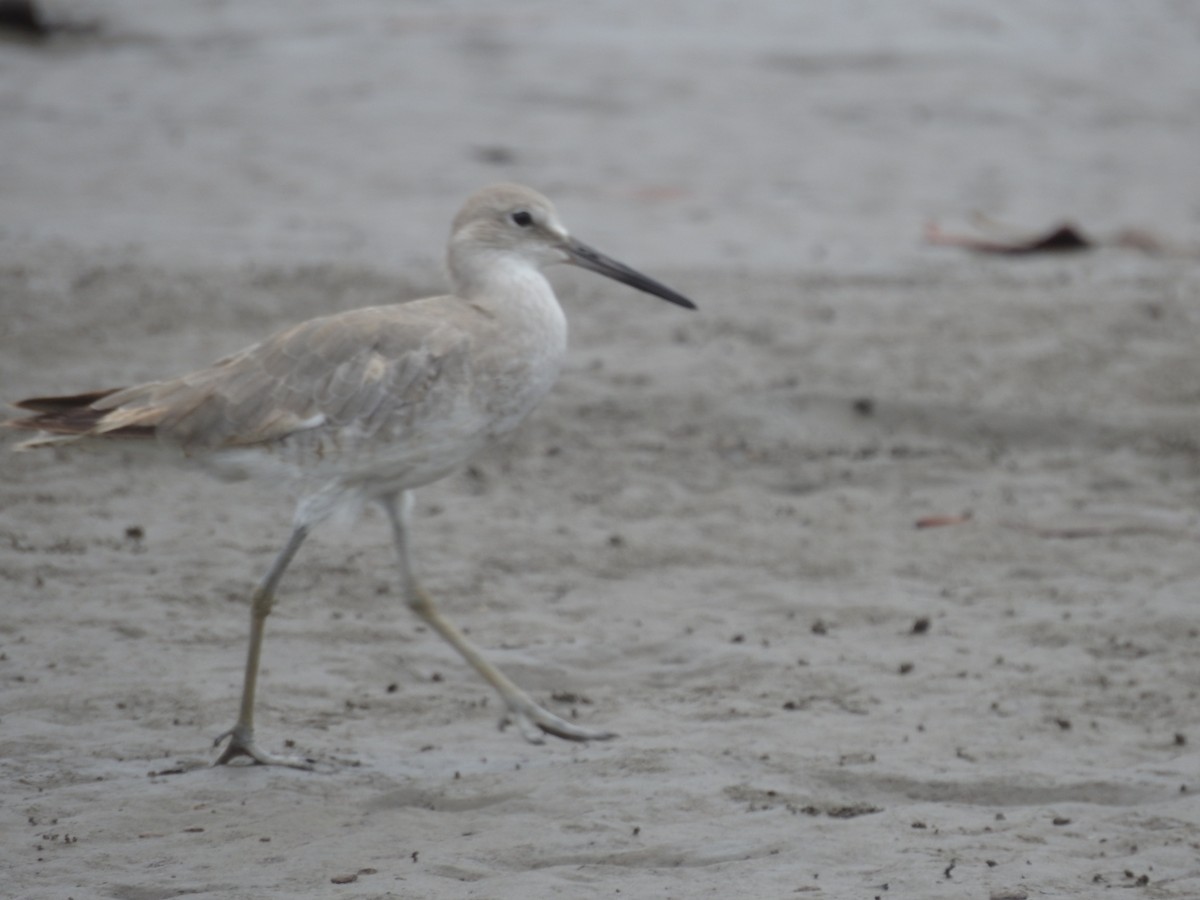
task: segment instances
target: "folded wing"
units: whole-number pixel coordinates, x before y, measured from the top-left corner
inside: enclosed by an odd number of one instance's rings
[[[67,396],[27,399],[16,405],[35,414],[6,424],[42,434],[20,445],[26,448],[90,438],[156,438],[189,451],[241,447],[277,441],[297,432],[325,426],[336,428],[351,425],[366,433],[430,402],[439,380],[465,364],[468,338],[441,316],[425,316],[420,308],[400,305],[362,309],[303,322],[201,370],[168,380]]]

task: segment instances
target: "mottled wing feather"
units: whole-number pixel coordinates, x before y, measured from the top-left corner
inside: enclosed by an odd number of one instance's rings
[[[467,337],[441,317],[429,316],[410,306],[368,308],[313,320],[288,329],[210,367],[173,380],[142,385],[109,395],[96,403],[96,408],[111,410],[98,423],[95,434],[138,426],[153,426],[158,437],[190,449],[214,449],[278,441],[298,431],[316,427],[354,427],[369,435],[385,420],[395,421],[407,407],[420,406],[447,360],[464,361]]]

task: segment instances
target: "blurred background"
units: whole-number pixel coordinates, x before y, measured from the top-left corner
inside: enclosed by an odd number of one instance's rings
[[[1200,647],[1195,614],[1200,585],[1200,352],[1200,4],[1193,0],[660,0],[513,0],[41,0],[37,12],[0,0],[11,24],[0,38],[0,382],[4,399],[134,383],[200,366],[304,317],[436,292],[449,222],[469,191],[513,179],[546,191],[580,238],[695,297],[694,315],[585,274],[555,273],[574,342],[561,382],[517,435],[420,497],[417,560],[430,588],[524,688],[623,736],[610,744],[532,747],[494,729],[488,690],[397,606],[382,521],[322,532],[294,565],[268,632],[261,724],[265,743],[333,761],[331,775],[210,769],[208,743],[229,721],[242,673],[246,589],[283,540],[291,505],[273,491],[83,454],[4,454],[0,493],[0,868],[12,896],[318,898],[362,875],[356,896],[625,897],[1095,897],[1103,885],[1185,900],[1200,896]],[[1018,250],[1068,220],[1103,251],[1046,257],[964,251],[962,240]]]
[[[947,259],[922,244],[926,221],[955,223],[978,211],[1032,230],[1069,218],[1100,235],[1135,226],[1180,240],[1200,238],[1200,6],[1187,0],[1052,0],[850,0],[841,3],[611,0],[599,3],[348,0],[212,0],[173,4],[133,0],[41,0],[42,37],[12,36],[0,46],[0,253],[48,239],[164,261],[355,261],[391,268],[439,261],[450,218],[465,194],[493,180],[519,180],[548,192],[580,235],[639,264],[662,268],[889,270]]]

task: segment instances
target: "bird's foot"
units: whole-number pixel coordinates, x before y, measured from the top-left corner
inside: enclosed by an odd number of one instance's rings
[[[248,757],[255,765],[276,765],[313,771],[315,761],[307,758],[290,756],[282,756],[268,753],[259,749],[254,742],[252,730],[236,724],[234,727],[224,732],[215,739],[213,746],[217,746],[228,737],[228,743],[212,765],[226,765],[236,758],[243,756]]]
[[[581,742],[607,740],[616,737],[616,733],[584,728],[567,721],[540,706],[527,696],[505,698],[508,708],[506,715],[500,722],[501,729],[514,722],[522,735],[528,742],[536,744],[544,743],[544,735],[548,734],[566,740]]]

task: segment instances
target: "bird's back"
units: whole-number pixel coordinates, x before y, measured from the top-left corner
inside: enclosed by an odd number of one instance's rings
[[[541,359],[526,346],[524,337],[487,306],[450,295],[401,304],[361,309],[304,321],[205,368],[168,380],[65,398],[37,398],[20,404],[36,414],[11,424],[43,433],[24,446],[84,440],[152,438],[228,476],[275,474],[317,483],[338,479],[362,488],[374,481],[387,488],[417,486],[446,475],[480,449],[489,438],[513,428],[552,384],[561,350],[555,346]]]

